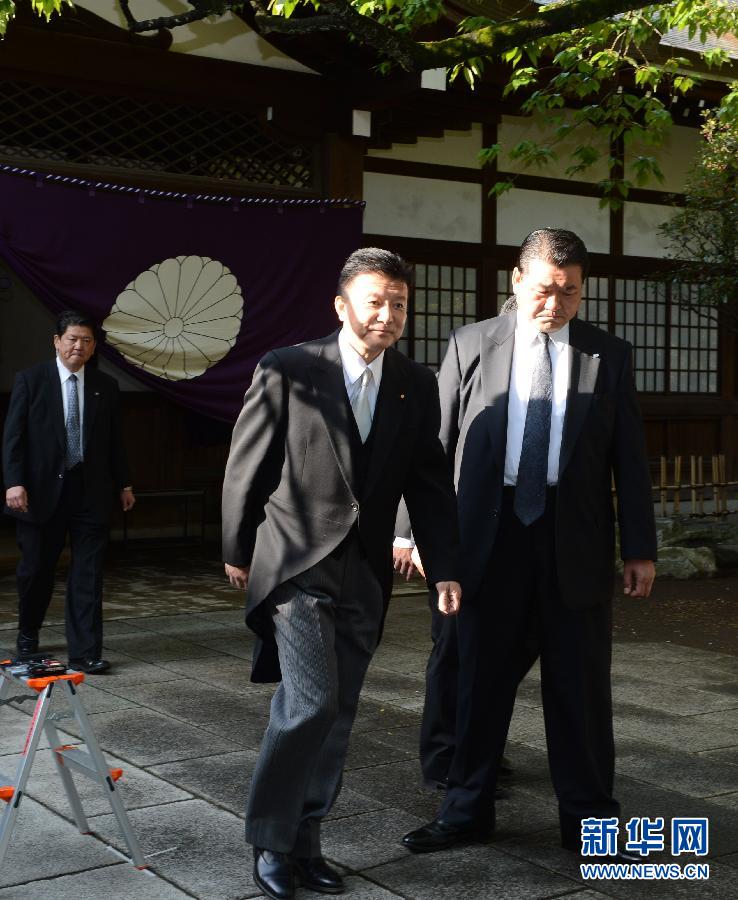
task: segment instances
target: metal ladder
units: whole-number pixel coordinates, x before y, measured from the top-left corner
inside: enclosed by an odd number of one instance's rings
[[[115,785],[123,773],[123,769],[109,769],[106,763],[89,719],[76,689],[85,679],[84,673],[73,671],[63,674],[33,678],[26,674],[26,665],[0,661],[0,707],[11,702],[21,702],[33,698],[27,694],[9,698],[11,687],[30,689],[38,694],[34,711],[14,778],[0,773],[0,800],[6,803],[0,822],[0,868],[6,853],[42,732],[45,732],[79,831],[84,834],[92,834],[70,770],[80,773],[97,782],[109,801],[127,845],[132,863],[140,870],[148,867],[122,801],[120,787]],[[53,719],[49,714],[52,695],[55,690],[63,691],[80,729],[86,748],[62,743]]]

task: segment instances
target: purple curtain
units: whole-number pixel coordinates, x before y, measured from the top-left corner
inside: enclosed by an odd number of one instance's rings
[[[198,412],[232,423],[237,415],[256,363],[268,350],[325,335],[338,327],[333,305],[337,275],[345,258],[361,244],[361,204],[342,203],[201,198],[101,185],[26,172],[19,174],[0,171],[0,256],[55,314],[65,308],[80,309],[102,324],[108,337],[99,347],[110,360],[153,389]]]

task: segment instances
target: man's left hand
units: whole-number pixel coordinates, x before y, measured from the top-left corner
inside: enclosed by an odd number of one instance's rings
[[[624,561],[624,595],[636,598],[647,598],[650,594],[655,576],[655,566],[652,560],[629,559]]]
[[[393,564],[394,570],[404,577],[408,582],[417,570],[412,558],[413,548],[408,548],[393,546]]]
[[[123,511],[127,512],[132,509],[136,501],[135,496],[132,490],[122,490],[120,493],[120,498]]]
[[[461,587],[459,583],[455,581],[444,581],[437,582],[435,586],[438,593],[438,609],[443,615],[452,616],[459,613],[461,602]]]

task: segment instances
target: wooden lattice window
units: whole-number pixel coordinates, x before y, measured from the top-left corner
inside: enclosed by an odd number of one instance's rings
[[[255,116],[232,110],[205,108],[120,96],[94,95],[40,85],[5,81],[0,96],[0,160],[16,164],[25,161],[59,163],[220,180],[298,191],[319,191],[317,146],[283,139]]]
[[[684,309],[684,302],[696,303],[699,289],[696,285],[684,289],[681,296],[670,285],[645,279],[596,276],[591,275],[585,280],[579,318],[606,330],[614,323],[613,332],[631,343],[634,348],[634,371],[637,390],[644,392],[673,393],[716,393],[719,388],[718,365],[718,318],[715,310]],[[498,270],[497,306],[498,311],[510,295],[511,270]]]
[[[399,344],[400,349],[414,359],[435,369],[440,365],[450,332],[463,325],[477,320],[478,296],[478,271],[476,267],[469,267],[416,263],[415,268],[415,289],[406,334]]]

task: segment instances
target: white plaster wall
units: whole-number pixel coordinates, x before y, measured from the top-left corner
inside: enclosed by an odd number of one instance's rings
[[[679,126],[673,126],[667,140],[663,146],[657,149],[641,142],[628,145],[625,152],[626,168],[626,176],[637,185],[632,163],[633,159],[638,156],[655,156],[660,165],[665,178],[664,183],[653,179],[642,187],[667,192],[683,192],[688,171],[695,160],[701,140],[700,132],[696,129]]]
[[[549,193],[519,189],[513,189],[498,197],[497,214],[498,243],[519,246],[527,235],[533,230],[544,227],[560,227],[574,231],[583,239],[589,251],[609,253],[609,210],[599,208],[598,200],[593,198],[555,193]]]
[[[581,145],[590,142],[602,152],[603,158],[589,168],[574,176],[574,180],[593,183],[607,177],[608,173],[605,160],[608,154],[607,142],[590,127],[581,126],[554,147],[558,158],[543,166],[524,167],[519,161],[512,160],[509,154],[512,147],[523,140],[532,140],[542,144],[551,141],[555,126],[547,123],[540,117],[502,116],[498,132],[498,142],[503,146],[498,161],[499,170],[503,171],[552,178],[570,178],[566,174],[566,169],[575,162],[570,156],[571,152]]]
[[[478,243],[481,239],[482,185],[422,178],[364,173],[364,198],[366,202],[364,232],[398,236]]]
[[[227,13],[222,16],[212,16],[199,22],[181,26],[172,30],[173,41],[171,51],[302,72],[313,73],[310,69],[275,48],[249,28],[243,21],[232,13]],[[130,5],[132,13],[139,20],[154,18],[191,11],[191,6],[181,0],[132,0]],[[127,27],[117,0],[75,0],[75,4],[122,28]]]
[[[673,217],[678,212],[674,208],[650,204],[627,202],[624,205],[624,254],[662,258],[666,256],[664,243],[658,231],[658,226]]]
[[[420,137],[416,144],[395,144],[390,149],[382,150],[373,149],[368,151],[368,156],[413,162],[464,167],[476,169],[480,169],[479,152],[482,148],[482,125],[475,123],[469,131],[445,131],[443,138]]]
[[[0,320],[2,324],[0,331],[0,391],[9,392],[12,388],[15,373],[42,361],[54,358],[53,335],[55,324],[55,316],[13,272],[0,258],[0,279],[10,279],[10,291],[3,291],[2,297],[9,295],[9,299],[0,300]],[[123,391],[145,391],[149,389],[99,356],[99,369],[114,376]]]

